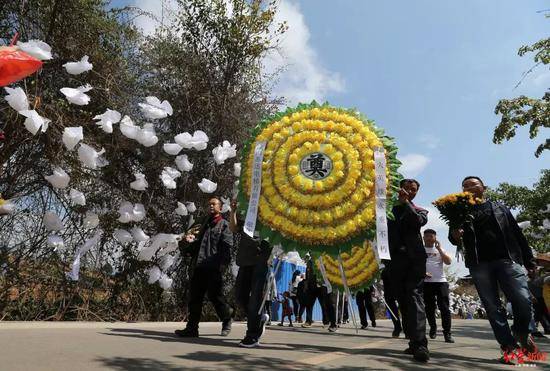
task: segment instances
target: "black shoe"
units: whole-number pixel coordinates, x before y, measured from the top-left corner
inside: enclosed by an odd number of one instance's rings
[[[258,347],[259,345],[259,341],[250,337],[245,337],[244,339],[239,342],[239,346],[247,348],[251,348]]]
[[[427,362],[430,358],[429,352],[427,348],[422,346],[419,346],[414,352],[413,356],[416,361],[423,362]]]
[[[446,343],[455,343],[455,342],[450,333],[444,333],[444,339]]]
[[[329,326],[328,331],[331,332],[336,332],[338,329],[338,327],[334,325],[335,326]]]
[[[429,335],[430,339],[435,339],[437,335],[437,330],[434,328],[430,328]]]
[[[174,332],[176,336],[186,338],[194,338],[199,337],[199,335],[198,330],[191,330],[187,328],[186,328],[182,330],[175,330]]]
[[[365,330],[369,327],[367,325],[363,325],[362,324],[361,329]]]
[[[409,347],[407,348],[403,351],[404,354],[413,355],[414,352],[413,352],[412,348]]]
[[[539,331],[534,331],[536,332],[531,333],[532,336],[536,338],[546,338],[546,336]]]
[[[400,329],[402,328],[397,328],[393,330],[392,335],[393,338],[397,338],[399,337],[402,330]]]
[[[376,326],[376,322],[374,321],[371,322],[373,328],[377,327]]]
[[[222,323],[221,337],[222,336],[227,336],[230,334],[232,326],[232,318],[225,320]]]

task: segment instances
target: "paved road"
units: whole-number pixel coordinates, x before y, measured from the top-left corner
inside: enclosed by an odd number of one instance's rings
[[[391,339],[390,321],[382,320],[375,329],[360,330],[358,335],[348,324],[333,335],[318,325],[308,329],[271,326],[263,338],[262,348],[248,349],[236,347],[245,332],[245,324],[236,323],[229,337],[219,337],[220,323],[201,323],[201,338],[189,340],[178,339],[173,336],[173,330],[181,327],[181,323],[130,323],[34,322],[0,322],[0,370],[72,370],[82,371],[91,370],[249,370],[308,370],[312,369],[355,370],[384,369],[397,370],[453,370],[510,369],[514,366],[501,365],[497,362],[498,348],[487,321],[479,320],[456,320],[453,324],[456,344],[445,344],[441,335],[430,343],[432,359],[427,365],[419,364],[401,352],[406,346],[406,339]],[[550,352],[550,339],[543,339],[538,343],[543,351]],[[547,361],[534,364],[531,369],[550,369]]]

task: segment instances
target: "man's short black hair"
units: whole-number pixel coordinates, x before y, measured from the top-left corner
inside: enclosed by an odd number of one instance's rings
[[[464,178],[461,184],[462,184],[467,180],[471,179],[475,179],[479,181],[483,186],[485,186],[484,183],[480,177],[476,176],[468,176]]]
[[[207,199],[209,200],[214,199],[218,200],[219,204],[222,205],[223,203],[220,197],[216,196],[217,195],[212,195],[212,196]]]
[[[437,235],[436,231],[432,229],[426,229],[425,231],[424,229],[424,234],[430,234]]]
[[[415,179],[407,178],[400,180],[400,187],[403,187],[404,184],[409,183],[415,183],[417,186],[417,188],[420,188],[420,183]]]

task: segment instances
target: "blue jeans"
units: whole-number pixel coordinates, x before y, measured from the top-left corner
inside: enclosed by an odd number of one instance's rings
[[[530,333],[529,327],[532,316],[532,305],[527,282],[527,278],[522,267],[518,264],[508,259],[502,259],[489,262],[482,262],[475,266],[470,268],[470,273],[488,317],[496,339],[502,347],[510,347],[515,345],[516,341],[513,336],[506,317],[506,311],[502,304],[499,294],[499,287],[504,293],[508,301],[511,303],[513,312],[513,323],[512,330],[518,334],[526,334]]]

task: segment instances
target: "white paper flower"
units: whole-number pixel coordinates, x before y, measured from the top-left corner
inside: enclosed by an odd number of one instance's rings
[[[240,177],[241,171],[241,163],[234,163],[234,176],[239,177]]]
[[[48,129],[48,125],[51,120],[41,116],[34,110],[24,110],[19,112],[20,114],[27,117],[24,123],[25,128],[34,135],[38,132],[39,128],[43,133]]]
[[[82,206],[86,205],[86,202],[85,195],[81,192],[75,189],[71,189],[70,192],[69,197],[71,201],[73,204]]]
[[[146,216],[146,212],[143,204],[139,203],[134,204],[134,205],[132,213],[133,213],[133,220],[134,222],[138,222],[142,221],[145,217]]]
[[[49,211],[44,214],[43,222],[46,229],[50,231],[57,231],[61,230],[65,227],[64,226],[61,219],[60,220],[59,216],[52,212]]]
[[[164,167],[164,168],[160,176],[160,178],[166,188],[170,189],[174,189],[176,188],[176,184],[175,179],[176,179],[181,176],[181,172],[173,168],[169,167]]]
[[[174,264],[176,259],[171,255],[164,255],[160,260],[160,262],[159,263],[162,271],[168,271],[173,264]]]
[[[93,247],[99,244],[103,232],[102,230],[98,230],[93,237],[85,241],[85,243],[78,247],[75,259],[73,262],[71,271],[65,275],[70,279],[76,281],[79,279],[80,261],[81,257]]]
[[[93,213],[94,212],[87,211],[85,217],[83,221],[83,227],[87,229],[92,229],[98,226],[99,224],[99,218],[97,214]]]
[[[174,139],[180,146],[186,149],[194,149],[199,151],[203,150],[207,148],[207,144],[209,140],[208,136],[203,131],[197,130],[192,135],[187,132],[176,135]]]
[[[179,202],[177,202],[177,208],[175,209],[175,213],[181,216],[185,216],[188,215],[188,211],[186,207],[183,203]]]
[[[189,213],[194,213],[197,209],[194,203],[195,202],[187,202],[186,205],[186,207]]]
[[[148,123],[150,124],[145,124],[144,127],[139,130],[137,134],[136,139],[139,143],[146,147],[150,147],[154,145],[158,142],[158,138],[155,131],[153,124]]]
[[[63,133],[62,140],[65,146],[68,150],[72,150],[75,148],[79,141],[83,140],[83,130],[81,126],[77,127],[65,127]]]
[[[79,159],[84,166],[93,170],[103,167],[110,163],[108,161],[101,157],[105,152],[103,148],[98,152],[93,148],[83,143],[82,142],[78,150],[78,155]]]
[[[215,192],[217,188],[217,184],[205,178],[202,178],[202,180],[198,185],[200,189],[203,193],[211,193]]]
[[[193,165],[189,160],[187,155],[183,154],[176,157],[175,162],[177,166],[180,171],[188,172],[192,170],[193,169]]]
[[[20,87],[12,88],[6,87],[4,88],[8,95],[4,98],[12,108],[17,112],[29,110],[29,105],[27,97],[23,89]]]
[[[66,70],[69,74],[76,75],[80,74],[84,72],[92,70],[93,66],[88,60],[89,59],[88,55],[86,55],[82,57],[80,61],[76,62],[68,62],[62,65]]]
[[[130,185],[131,188],[138,191],[145,191],[148,186],[148,183],[145,178],[145,175],[139,172],[135,173],[134,172],[135,180],[136,181],[131,182]]]
[[[62,169],[58,167],[53,169],[53,174],[48,176],[45,176],[45,178],[53,187],[58,189],[62,189],[67,187],[70,181],[70,178],[68,174]]]
[[[134,205],[127,201],[123,201],[120,206],[118,211],[120,215],[118,221],[122,223],[137,222],[141,221],[145,218],[146,214],[145,208],[144,208],[143,204],[137,203]]]
[[[114,131],[112,125],[118,123],[121,119],[121,115],[118,111],[114,110],[107,109],[104,113],[100,115],[96,115],[92,120],[100,120],[95,124],[101,127],[103,131],[110,134]]]
[[[127,244],[133,241],[133,237],[132,236],[127,230],[121,229],[117,229],[113,232],[113,236],[119,243],[123,244]]]
[[[161,119],[173,114],[173,110],[169,102],[165,100],[161,102],[158,98],[153,96],[145,97],[146,103],[140,103],[138,104],[141,110],[145,116],[149,119]]]
[[[173,283],[173,279],[164,274],[162,274],[158,281],[160,286],[165,290],[166,290],[170,289]]]
[[[124,116],[120,122],[120,127],[121,133],[125,136],[130,139],[136,139],[140,129],[139,127],[135,125],[131,118],[128,116]]]
[[[224,163],[226,159],[236,157],[236,144],[231,145],[228,141],[223,141],[222,145],[220,145],[213,149],[212,152],[213,153],[215,162],[219,165]]]
[[[90,96],[85,93],[93,89],[88,83],[87,85],[79,87],[75,89],[66,87],[59,90],[65,95],[65,96],[68,101],[73,104],[78,105],[87,105],[90,101]]]
[[[158,266],[153,266],[147,270],[148,278],[148,282],[149,284],[153,284],[158,281],[161,276],[161,271]]]
[[[65,247],[63,239],[60,236],[53,234],[47,237],[47,245],[54,248],[54,251],[63,251]]]
[[[37,59],[42,60],[48,60],[52,59],[51,48],[48,44],[40,40],[34,39],[27,42],[18,41],[16,45],[20,48],[19,49]]]
[[[150,237],[147,235],[145,233],[140,227],[133,227],[130,232],[132,235],[134,240],[138,242],[144,242],[148,241]]]
[[[229,198],[221,197],[222,205],[221,213],[225,213],[229,211],[230,211],[230,200]]]
[[[179,144],[175,143],[165,143],[164,142],[163,149],[167,154],[172,155],[178,155],[182,148]]]

